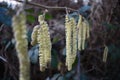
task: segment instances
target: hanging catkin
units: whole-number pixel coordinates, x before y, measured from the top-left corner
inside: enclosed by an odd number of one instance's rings
[[[31,43],[33,46],[37,44],[37,39],[39,26],[40,25],[36,25],[33,29],[33,31],[31,35],[31,39],[32,39]]]
[[[79,15],[79,18],[77,26],[78,30],[78,50],[81,50],[82,42],[82,37],[83,33],[82,35],[83,30],[82,17],[83,16]]]
[[[108,51],[108,47],[106,45],[104,50],[103,57],[103,62],[106,62],[107,60]]]
[[[77,49],[77,34],[76,27],[76,23],[74,19],[75,18],[69,18],[67,14],[66,17],[65,27],[66,33],[66,65],[69,71],[70,70],[72,69],[72,65],[74,62],[76,57]]]
[[[83,28],[82,41],[82,50],[86,49],[85,48],[85,43],[87,30],[87,26],[85,21],[83,21]]]
[[[79,15],[79,18],[77,26],[78,30],[78,50],[84,50],[85,48],[85,42],[88,37],[89,39],[90,33],[89,32],[90,28],[89,30],[89,25],[87,21],[84,19],[84,21],[82,21],[82,17],[83,16]]]
[[[72,52],[71,57],[72,55],[72,61],[73,59],[72,64],[73,64],[76,58],[77,48],[77,32],[76,28],[77,28],[75,19],[73,18],[71,18],[70,23],[71,21],[72,34],[72,38],[71,36],[72,40],[72,45],[71,43],[72,48]]]
[[[18,14],[20,15],[15,15],[12,20],[12,23],[14,35],[16,42],[16,50],[18,54],[19,61],[20,67],[20,71],[19,80],[30,80],[30,76],[29,78],[30,74],[29,76],[30,70],[29,72],[30,67],[29,69],[30,65],[28,55],[28,50],[27,52],[28,46],[27,36],[26,33],[27,35],[26,26],[26,20],[24,12],[23,11]]]
[[[44,71],[46,67],[45,58],[44,47],[45,49],[44,44],[44,40],[43,36],[44,38],[43,34],[43,30],[40,28],[39,27],[38,34],[37,41],[39,45],[39,59],[40,71]]]
[[[71,59],[72,49],[71,45],[72,43],[71,44],[72,40],[71,38],[72,30],[69,17],[68,16],[67,14],[66,16],[65,26],[66,34],[66,65],[68,68],[68,70],[71,70],[72,68],[72,64],[70,63],[72,63]]]
[[[37,38],[39,45],[39,56],[40,70],[43,71],[44,71],[44,70],[47,66],[47,64],[51,62],[51,44],[50,35],[48,31],[49,29],[48,30],[48,25],[44,20],[44,16],[42,15],[40,15],[39,18],[40,27],[38,31],[38,40]]]

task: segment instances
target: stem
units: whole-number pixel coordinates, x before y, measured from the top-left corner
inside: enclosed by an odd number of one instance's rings
[[[78,63],[77,70],[78,80],[80,80],[80,51],[79,50],[77,51]]]
[[[78,10],[72,8],[66,7],[61,7],[49,6],[44,5],[32,2],[30,2],[26,1],[27,6],[28,5],[31,5],[42,8],[48,9],[61,10],[66,10],[66,8],[69,10],[78,12]],[[21,3],[25,3],[23,1],[19,0],[14,0]]]

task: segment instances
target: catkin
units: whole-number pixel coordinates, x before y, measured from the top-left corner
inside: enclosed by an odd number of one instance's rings
[[[83,28],[82,41],[82,50],[86,49],[85,48],[85,43],[87,30],[86,22],[84,20],[83,24]]]
[[[72,65],[74,62],[76,57],[77,49],[77,36],[76,23],[74,19],[75,18],[69,18],[67,14],[66,16],[65,28],[66,32],[66,65],[69,71],[72,69]]]
[[[30,74],[29,68],[30,70],[30,65],[28,55],[28,49],[27,51],[28,47],[27,35],[25,34],[27,34],[26,27],[26,20],[24,12],[23,11],[18,14],[20,15],[15,15],[12,20],[12,23],[14,35],[16,42],[16,50],[18,54],[19,61],[20,67],[20,71],[19,80],[30,80],[30,75],[29,72]]]
[[[86,20],[82,21],[82,17],[83,16],[79,15],[79,18],[77,26],[78,30],[78,50],[84,50],[85,48],[85,43],[86,39],[90,37],[90,31],[89,33],[90,28],[89,30],[89,25],[87,21]]]
[[[50,35],[48,31],[49,29],[48,30],[48,25],[44,20],[44,19],[43,15],[40,15],[39,17],[39,21],[40,27],[38,31],[38,40],[37,38],[39,45],[39,56],[40,70],[43,71],[44,71],[44,70],[47,66],[47,64],[51,62],[51,44]]]
[[[82,21],[82,17],[83,16],[79,15],[79,18],[77,26],[78,30],[78,50],[81,50],[82,41],[82,37],[83,27]]]
[[[106,45],[104,50],[103,57],[103,62],[106,62],[107,60],[108,51],[108,47]]]
[[[76,58],[77,48],[77,32],[76,28],[77,28],[75,19],[73,18],[71,18],[71,22],[72,32],[72,38],[71,36],[72,40],[72,45],[71,43],[72,47],[72,54],[71,55],[73,59],[71,60],[73,60],[72,63],[73,64]]]
[[[38,33],[38,35],[37,40],[39,41],[37,41],[39,45],[39,59],[40,71],[44,71],[46,67],[45,58],[44,47],[45,49],[44,44],[44,40],[43,36],[44,38],[43,34],[44,36],[42,28],[39,28]]]
[[[37,36],[38,33],[39,25],[36,25],[33,29],[33,31],[31,35],[31,39],[32,39],[31,43],[33,46],[37,44],[37,38],[38,34]]]
[[[66,17],[65,27],[66,33],[66,65],[68,68],[68,70],[71,70],[72,69],[72,65],[70,59],[71,61],[70,57],[71,58],[72,47],[71,46],[72,39],[71,38],[72,30],[69,17],[68,16],[67,14]]]

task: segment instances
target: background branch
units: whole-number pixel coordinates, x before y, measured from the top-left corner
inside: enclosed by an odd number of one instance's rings
[[[71,8],[67,7],[55,6],[48,6],[36,3],[32,2],[28,2],[27,0],[26,4],[29,5],[31,5],[45,9],[49,9],[60,10],[66,10],[66,8],[71,11],[75,11],[78,12],[78,10]],[[23,1],[19,0],[14,0],[21,3],[25,3]]]

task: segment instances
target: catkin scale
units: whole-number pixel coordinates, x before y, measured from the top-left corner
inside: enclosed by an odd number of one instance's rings
[[[30,75],[29,72],[30,74],[29,68],[30,70],[30,65],[28,55],[28,49],[27,51],[28,47],[27,35],[25,34],[27,34],[26,27],[26,22],[25,24],[26,21],[24,12],[23,11],[18,14],[20,15],[15,15],[12,20],[12,23],[14,35],[16,42],[16,50],[18,53],[19,62],[20,66],[20,75],[19,80],[30,80]]]

